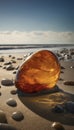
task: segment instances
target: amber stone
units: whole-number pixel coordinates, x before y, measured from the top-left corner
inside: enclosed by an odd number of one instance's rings
[[[15,85],[16,87],[24,92],[30,93],[37,92],[41,91],[42,90],[50,89],[54,87],[59,77],[60,71],[60,65],[56,56],[51,51],[45,50],[41,50],[33,54],[28,58],[25,61],[20,67],[17,73],[15,81]]]

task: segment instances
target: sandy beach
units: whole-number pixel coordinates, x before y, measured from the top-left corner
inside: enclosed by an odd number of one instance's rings
[[[63,126],[65,130],[73,130],[74,128],[74,113],[70,112],[71,111],[66,110],[65,105],[67,102],[71,101],[74,103],[74,60],[63,60],[65,59],[59,60],[61,66],[61,70],[60,77],[54,89],[50,91],[49,90],[38,93],[28,94],[24,93],[24,94],[18,90],[17,92],[17,88],[15,86],[14,82],[15,80],[16,74],[20,65],[24,62],[26,58],[24,55],[24,53],[16,53],[14,54],[0,54],[0,58],[3,58],[4,60],[5,61],[0,61],[0,110],[4,112],[6,117],[7,123],[13,126],[18,130],[53,130],[52,126],[53,122],[59,122]],[[18,112],[18,111],[22,113],[23,117],[24,118],[19,119],[19,121],[15,120],[12,116],[14,112]],[[57,104],[64,108],[64,112],[55,112],[53,111],[54,109]],[[16,106],[11,106],[7,104],[8,99],[10,99],[10,98],[14,99],[16,102]],[[12,84],[8,85],[4,85],[2,81],[8,79],[10,80],[14,83]],[[7,67],[11,66],[10,69]],[[7,83],[5,82],[4,82],[5,84]],[[73,106],[74,109],[74,104]],[[3,123],[5,123],[4,121]],[[1,121],[2,123],[2,120]]]

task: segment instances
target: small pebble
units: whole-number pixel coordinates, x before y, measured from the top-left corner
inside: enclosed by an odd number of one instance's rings
[[[22,60],[24,58],[17,58],[17,60]]]
[[[74,102],[70,101],[68,101],[65,105],[66,109],[71,113],[74,113]]]
[[[59,113],[63,113],[64,111],[63,107],[60,105],[56,105],[53,109],[54,112]]]
[[[16,61],[14,60],[10,60],[13,62],[11,63],[16,63]]]
[[[73,67],[74,69],[74,66],[69,67],[72,69]]]
[[[15,69],[12,65],[8,65],[6,68],[6,70],[14,70]]]
[[[53,130],[65,130],[65,129],[61,123],[55,122],[54,122],[51,127],[55,129]]]
[[[0,123],[7,123],[6,115],[1,109],[0,112]]]
[[[15,59],[15,56],[13,56],[12,59]]]
[[[7,124],[4,123],[0,123],[0,130],[17,130],[14,126]]]
[[[61,73],[64,73],[62,70]]]
[[[9,55],[10,58],[12,55]]]
[[[19,68],[19,66],[18,66],[14,69],[18,70]]]
[[[16,74],[18,72],[14,71],[13,74]]]
[[[4,65],[8,65],[13,64],[11,62],[8,62],[4,63]]]
[[[13,80],[7,79],[2,79],[1,82],[2,85],[6,86],[10,86],[14,85],[14,84]]]
[[[62,65],[61,68],[61,69],[65,69]]]
[[[3,69],[6,69],[6,66],[4,66]]]
[[[64,81],[64,85],[69,85],[74,86],[74,81]]]
[[[63,81],[63,79],[61,78],[58,79],[61,81]]]
[[[1,93],[0,91],[0,95],[1,97]]]
[[[4,58],[2,56],[0,59],[0,62],[4,62]]]
[[[6,103],[10,106],[14,107],[18,106],[17,105],[16,101],[12,98],[9,98]]]
[[[11,94],[15,95],[17,92],[17,90],[11,90]]]
[[[14,120],[19,121],[20,121],[24,119],[24,114],[23,116],[22,112],[18,111],[19,112],[13,112],[12,117]]]

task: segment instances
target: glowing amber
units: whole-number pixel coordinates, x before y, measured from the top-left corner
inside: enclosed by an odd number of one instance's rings
[[[54,87],[56,83],[57,79],[58,81],[60,71],[60,67],[57,57],[50,51],[46,50],[42,50],[37,52],[31,56],[23,63],[18,71],[18,72],[16,76],[15,83],[16,87],[24,92],[30,93],[35,92],[36,92],[46,89],[50,89]]]

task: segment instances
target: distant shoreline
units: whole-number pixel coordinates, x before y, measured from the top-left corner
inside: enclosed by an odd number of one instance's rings
[[[74,44],[3,44],[5,45],[1,44],[0,46],[0,50],[4,50],[13,49],[22,49],[35,48],[52,48],[57,47],[55,48],[60,47],[74,47]]]
[[[55,50],[55,52],[65,49],[70,49],[68,50],[73,49],[74,49],[74,45],[72,44],[19,44],[21,45],[17,44],[13,45],[14,44],[9,45],[8,43],[7,45],[3,44],[5,45],[0,45],[0,54],[4,54],[5,52],[5,54],[10,53],[8,54],[15,53],[25,53],[23,54],[28,53],[30,53],[35,52],[39,50],[44,49],[49,50],[54,52]]]
[[[73,44],[62,44],[64,43],[60,44],[49,44],[51,43],[47,44],[23,44],[19,43],[21,44],[0,44],[0,46],[74,46],[74,42]]]

